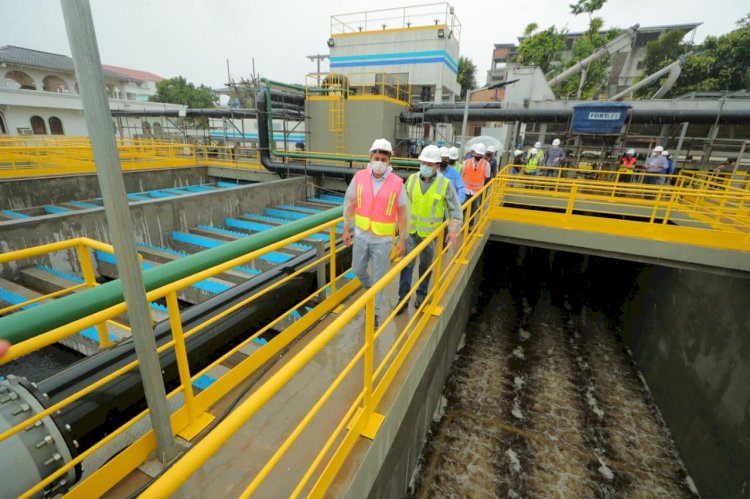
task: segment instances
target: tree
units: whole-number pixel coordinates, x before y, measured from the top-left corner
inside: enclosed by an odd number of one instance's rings
[[[477,70],[476,66],[470,58],[462,56],[459,56],[457,80],[461,87],[461,96],[465,97],[467,90],[472,90],[477,88],[477,84],[475,74]]]
[[[187,105],[190,108],[210,108],[214,107],[217,96],[215,92],[202,84],[197,87],[181,76],[177,76],[157,83],[156,88],[156,93],[149,98],[150,101],[157,102],[171,103]]]
[[[699,91],[721,91],[750,90],[750,25],[744,26],[740,20],[739,28],[718,37],[707,37],[702,44],[694,46],[682,43],[683,33],[678,31],[668,33],[647,45],[646,74],[649,74],[665,66],[681,56],[684,56],[681,73],[675,84],[665,97],[674,97],[685,93]],[[658,87],[663,80],[636,93],[640,97],[646,97],[653,94],[653,89]]]
[[[515,62],[525,65],[532,65],[539,66],[546,75],[550,71],[552,63],[559,60],[565,48],[565,32],[558,32],[556,27],[552,26],[545,30],[535,33],[538,28],[537,23],[530,23],[524,31],[524,36],[516,52],[515,58]]]

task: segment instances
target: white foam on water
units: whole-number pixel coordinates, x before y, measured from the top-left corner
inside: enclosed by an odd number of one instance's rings
[[[524,350],[520,345],[513,350],[512,355],[522,360],[525,360]]]
[[[600,466],[598,470],[607,480],[611,480],[614,478],[614,474],[610,468],[606,465],[601,458],[599,458]]]
[[[509,458],[510,462],[510,467],[512,472],[517,474],[521,472],[521,465],[517,455],[513,450],[509,448],[505,453],[508,458]]]
[[[698,496],[700,495],[698,490],[691,476],[687,475],[685,480],[690,490],[694,495]]]
[[[524,385],[525,381],[522,377],[518,376],[514,376],[514,387],[517,391],[518,390],[522,389],[523,385]]]
[[[521,339],[521,340],[525,341],[529,339],[531,337],[531,333],[523,329],[519,329],[519,335]]]

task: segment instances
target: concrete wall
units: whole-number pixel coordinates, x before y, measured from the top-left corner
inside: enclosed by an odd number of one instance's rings
[[[626,313],[631,319],[625,330],[635,358],[669,427],[685,463],[703,497],[729,498],[750,496],[750,306],[750,278],[727,277],[701,272],[658,267],[646,267],[638,280],[641,291],[630,303]]]
[[[62,177],[10,180],[0,181],[0,209],[21,210],[45,204],[51,204],[68,202],[72,200],[90,200],[101,196],[98,178],[95,174]],[[208,183],[216,180],[208,176],[206,167],[193,167],[187,168],[169,169],[123,173],[127,193],[141,192],[150,190]]]
[[[404,106],[385,100],[368,100],[346,99],[344,103],[345,109],[345,152],[351,154],[367,154],[374,139],[379,138],[385,138],[395,144],[395,133],[396,121],[400,113],[406,110]],[[310,117],[306,125],[310,131],[309,140],[309,150],[319,152],[336,152],[336,133],[329,131],[329,109],[333,102],[326,100],[307,100],[306,105],[306,114]],[[401,154],[405,155],[406,151]]]
[[[234,217],[244,212],[261,213],[265,207],[278,204],[293,203],[306,198],[306,181],[302,177],[239,187],[229,190],[212,191],[150,201],[130,202],[130,209],[136,242],[169,247],[172,230],[185,231],[198,224],[221,225],[225,217]],[[103,207],[70,213],[42,216],[31,219],[21,219],[0,223],[0,252],[6,252],[77,237],[84,236],[110,243],[109,233]],[[58,252],[49,257],[41,257],[34,262],[46,264],[65,272],[78,272],[77,259],[69,252]],[[11,279],[17,264],[0,265],[0,276]],[[20,265],[29,265],[30,261],[25,259]]]

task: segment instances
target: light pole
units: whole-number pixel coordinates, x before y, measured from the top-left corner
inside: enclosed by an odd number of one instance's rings
[[[320,83],[320,69],[321,61],[330,58],[330,56],[326,54],[315,54],[317,55],[312,55],[306,56],[309,60],[313,61],[317,61],[317,74],[316,74],[318,82],[318,86]]]
[[[486,90],[495,89],[503,86],[506,82],[499,82],[494,84],[478,88],[473,90],[467,88],[465,99],[465,105],[463,117],[462,130],[461,136],[462,138],[460,154],[459,158],[462,162],[465,155],[465,148],[467,132],[468,113],[471,94],[482,90]]]

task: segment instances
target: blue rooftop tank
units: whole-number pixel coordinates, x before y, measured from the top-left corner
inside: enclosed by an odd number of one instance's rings
[[[572,124],[572,133],[599,134],[619,134],[621,130],[628,111],[631,107],[630,105],[617,102],[592,102],[574,105],[574,110]]]

